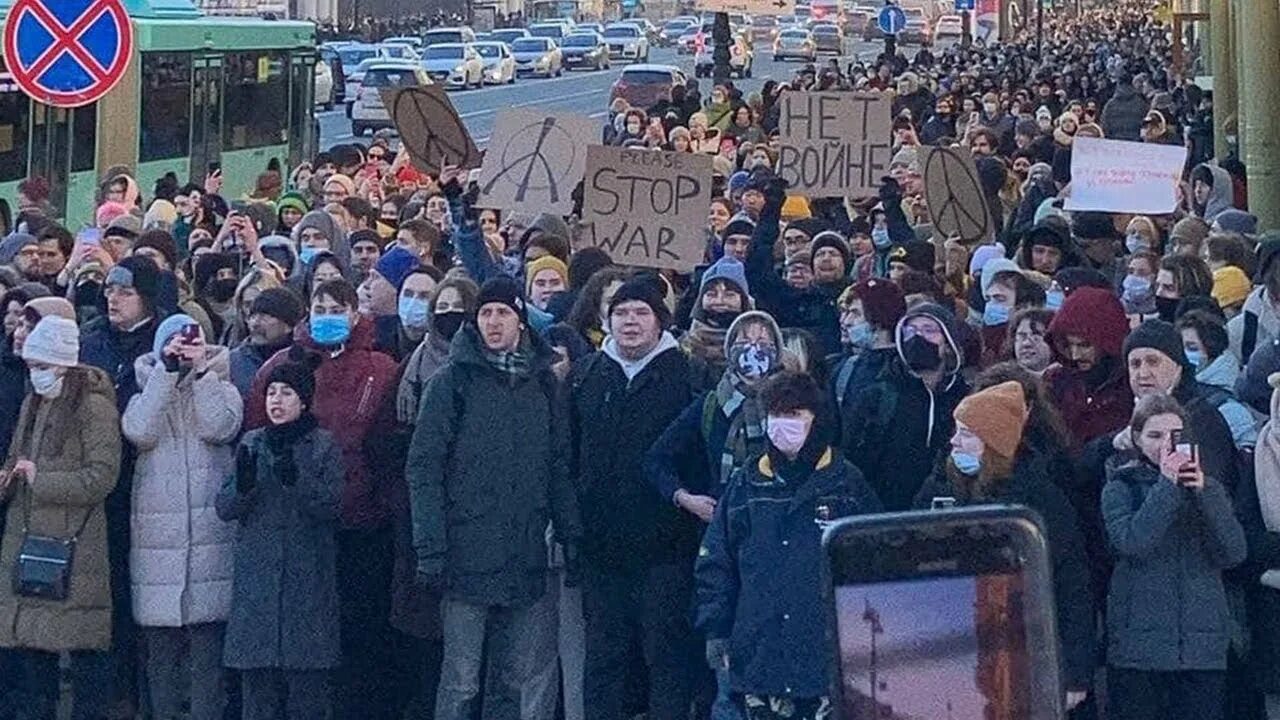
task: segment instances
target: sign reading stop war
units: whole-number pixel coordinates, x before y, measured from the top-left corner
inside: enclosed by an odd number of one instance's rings
[[[787,92],[782,95],[779,121],[780,143],[777,174],[789,183],[791,190],[812,197],[839,197],[873,194],[880,185],[880,180],[887,172],[892,155],[891,140],[891,99],[885,95],[842,92]]]
[[[1187,149],[1182,146],[1076,137],[1072,145],[1070,194],[1064,205],[1066,210],[1101,211],[1117,213],[1162,214],[1174,211],[1177,204],[1177,189],[1187,157]]]
[[[586,237],[590,244],[603,250],[618,264],[691,271],[702,260],[705,248],[704,226],[711,197],[712,161],[711,155],[596,146],[588,146],[583,201],[583,219],[587,226]]]

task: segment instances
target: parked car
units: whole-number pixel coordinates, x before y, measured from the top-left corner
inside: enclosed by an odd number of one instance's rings
[[[730,75],[736,75],[740,78],[748,78],[752,76],[753,54],[750,44],[742,37],[736,34],[731,38],[730,53]],[[711,77],[713,73],[714,62],[713,53],[713,45],[708,34],[708,42],[703,43],[695,55],[695,77]]]
[[[528,31],[522,28],[504,28],[494,30],[488,34],[491,41],[503,42],[509,45],[520,39],[531,37]]]
[[[491,41],[487,42],[478,42],[471,45],[479,56],[484,67],[483,80],[484,84],[501,84],[514,83],[516,76],[515,63],[509,48],[506,44],[501,42]]]
[[[650,64],[634,64],[626,67],[612,85],[610,92],[610,103],[619,98],[625,100],[631,107],[648,108],[663,100],[670,100],[672,87],[686,85],[687,79],[683,72],[674,66]]]
[[[463,89],[482,86],[484,79],[484,65],[475,49],[470,44],[446,43],[429,45],[425,49],[421,64],[434,82],[443,84],[447,87],[459,87]]]
[[[843,31],[836,25],[829,23],[815,23],[811,28],[816,50],[820,53],[834,53],[838,55],[843,53]]]
[[[648,61],[649,53],[649,41],[642,29],[631,23],[616,23],[606,27],[603,37],[607,45],[610,56],[626,60],[632,60],[643,63]]]
[[[406,43],[383,41],[379,46],[382,56],[393,59],[415,62],[421,59],[420,54],[413,45]]]
[[[580,23],[573,27],[573,34],[582,33],[588,33],[592,32],[603,35],[605,27],[602,23],[588,22],[590,23]]]
[[[442,27],[429,30],[424,34],[423,41],[424,48],[437,44],[464,44],[476,41],[476,34],[470,27]]]
[[[926,47],[931,44],[931,35],[929,23],[922,10],[918,8],[903,8],[906,15],[906,23],[903,29],[898,35],[898,43],[903,44],[918,44]]]
[[[847,12],[845,16],[845,25],[844,29],[847,35],[855,36],[860,36],[865,30],[868,23],[873,23],[877,20],[876,16],[864,9],[856,6],[855,8]]]
[[[639,28],[646,38],[651,46],[656,43],[660,32],[659,28],[647,18],[639,17],[637,18],[630,18],[619,21],[621,23],[629,23],[634,25]]]
[[[403,61],[388,61],[384,60],[375,62],[368,67],[363,80],[353,102],[351,120],[353,137],[361,137],[367,130],[394,127],[389,112],[383,103],[380,91],[384,89],[411,87],[430,85],[431,81],[426,72],[418,65]]]
[[[773,60],[778,61],[789,59],[799,59],[813,62],[816,58],[816,46],[811,31],[801,28],[789,28],[781,31],[774,43],[773,50]]]
[[[546,77],[557,76],[563,74],[563,65],[562,52],[554,40],[547,38],[526,37],[515,41],[511,47],[517,75],[541,75]]]
[[[380,57],[380,51],[377,45],[361,43],[354,43],[337,48],[337,53],[344,71],[344,80],[343,91],[344,101],[349,105],[353,100],[363,73],[361,64]]]
[[[677,54],[695,54],[699,43],[706,39],[710,38],[712,31],[712,25],[704,23],[688,27],[678,40],[677,49]]]
[[[528,28],[529,33],[535,37],[551,38],[558,43],[571,33],[570,27],[560,22],[540,22],[530,25]]]
[[[335,88],[333,72],[328,62],[318,59],[314,67],[314,103],[327,111],[333,109],[335,101]]]
[[[390,43],[408,45],[414,48],[415,50],[420,51],[424,45],[423,38],[415,36],[397,36],[388,38],[382,42],[392,44]]]
[[[660,30],[657,45],[660,47],[671,47],[677,45],[681,37],[688,28],[692,26],[696,26],[696,22],[691,22],[685,19],[674,19],[666,22]]]
[[[963,21],[961,17],[957,15],[943,15],[938,18],[935,25],[933,33],[933,38],[934,42],[946,41],[959,42],[963,34]]]
[[[749,38],[754,42],[772,43],[776,38],[779,31],[779,23],[775,16],[760,15],[752,18],[751,23],[747,31]]]
[[[575,33],[565,38],[561,45],[564,67],[571,70],[578,69],[604,70],[610,68],[610,54],[608,46],[603,37],[596,33]]]

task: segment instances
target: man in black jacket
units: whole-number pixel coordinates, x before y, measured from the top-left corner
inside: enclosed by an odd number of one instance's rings
[[[537,671],[538,638],[545,637],[545,628],[536,626],[546,615],[535,608],[547,587],[546,529],[550,521],[556,540],[566,547],[565,586],[577,585],[577,545],[581,535],[577,501],[569,478],[566,413],[551,365],[556,357],[548,344],[527,329],[526,306],[517,281],[503,275],[487,281],[477,297],[477,315],[453,339],[448,362],[427,384],[405,470],[410,493],[419,582],[443,590],[444,659],[435,712],[437,720],[470,719],[479,693],[483,650],[487,649],[491,670],[484,706],[485,720],[521,719],[521,690]]]
[[[583,584],[586,648],[583,701],[587,720],[618,720],[629,716],[624,707],[628,687],[648,685],[648,717],[652,720],[675,720],[687,717],[696,675],[697,649],[687,615],[693,591],[690,569],[702,528],[696,518],[653,491],[643,472],[643,454],[691,401],[688,360],[666,328],[671,322],[657,277],[642,274],[623,283],[609,303],[609,334],[600,351],[581,359],[571,375],[571,417],[573,471],[584,519]],[[628,682],[630,646],[643,646],[648,682]]]

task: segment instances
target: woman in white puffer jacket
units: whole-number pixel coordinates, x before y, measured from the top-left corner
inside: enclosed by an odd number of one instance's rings
[[[132,492],[130,567],[134,618],[142,629],[148,652],[146,667],[154,719],[177,719],[189,683],[191,720],[217,720],[223,714],[221,655],[232,590],[234,526],[217,518],[214,502],[224,479],[233,470],[233,442],[241,427],[243,408],[241,397],[229,378],[228,349],[206,344],[197,323],[186,315],[173,315],[158,327],[152,351],[139,357],[134,366],[141,391],[130,399],[122,418],[123,435],[138,448]]]

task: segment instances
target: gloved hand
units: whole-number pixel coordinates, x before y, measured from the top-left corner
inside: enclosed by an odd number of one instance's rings
[[[896,202],[900,203],[903,197],[903,189],[896,179],[889,177],[885,177],[878,191],[878,195],[881,201],[887,206],[891,203]]]
[[[575,588],[580,586],[581,582],[581,560],[578,548],[575,543],[568,543],[563,545],[564,565],[564,587],[569,588]]]
[[[727,669],[729,664],[728,649],[728,642],[726,639],[710,638],[706,640],[705,649],[705,657],[708,667],[714,671]]]
[[[256,458],[248,446],[242,444],[237,448],[235,478],[237,492],[241,494],[249,494],[256,486]]]

